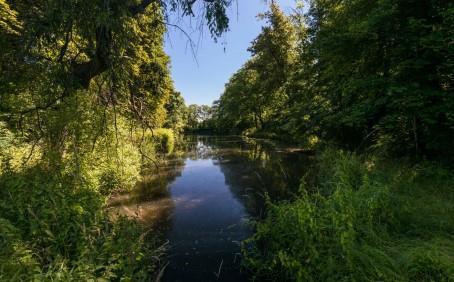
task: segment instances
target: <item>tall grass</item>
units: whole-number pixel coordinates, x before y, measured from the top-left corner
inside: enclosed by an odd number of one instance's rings
[[[43,168],[35,167],[16,173],[3,173],[0,178],[0,245],[2,251],[0,255],[0,281],[7,281],[85,281],[97,279],[147,281],[148,277],[156,270],[157,262],[154,258],[159,257],[158,242],[143,237],[144,229],[131,219],[121,218],[115,221],[111,221],[103,208],[104,197],[92,187],[88,187],[74,182],[71,176],[47,171]]]
[[[107,212],[105,203],[112,192],[130,189],[139,180],[141,164],[140,154],[124,126],[119,123],[118,132],[109,132],[92,148],[83,147],[75,153],[67,151],[60,166],[52,166],[41,157],[43,149],[36,146],[34,159],[30,159],[30,146],[0,125],[0,205],[0,281],[150,281],[158,271],[160,257],[164,251],[160,246],[161,242],[156,234],[145,230],[143,226],[129,218],[121,217],[113,219]]]
[[[407,166],[403,164],[378,162],[375,158],[362,157],[349,153],[332,150],[327,150],[318,157],[317,177],[309,184],[302,182],[300,196],[294,201],[276,204],[269,204],[269,211],[265,220],[257,224],[256,234],[244,244],[245,266],[254,273],[256,280],[283,281],[454,281],[454,177],[451,172],[433,164],[424,164],[416,166]]]

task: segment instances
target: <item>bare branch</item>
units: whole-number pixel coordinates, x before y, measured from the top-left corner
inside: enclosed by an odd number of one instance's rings
[[[196,45],[189,34],[182,28],[179,25],[166,22],[167,21],[158,21],[161,23],[168,26],[173,27],[177,29],[181,32],[182,32],[189,42],[189,43],[191,50],[192,55],[198,67],[198,61],[196,56],[196,52],[194,46],[196,46]]]

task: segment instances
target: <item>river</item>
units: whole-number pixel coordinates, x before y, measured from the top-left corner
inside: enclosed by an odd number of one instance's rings
[[[118,197],[115,202],[121,213],[134,215],[146,224],[160,230],[169,244],[167,255],[168,264],[161,281],[247,281],[247,275],[240,270],[241,259],[240,252],[240,243],[252,235],[253,226],[251,220],[259,218],[263,215],[266,195],[273,200],[288,199],[297,192],[300,180],[311,162],[309,156],[294,148],[277,145],[271,141],[236,137],[186,136],[176,152],[169,157],[165,165],[161,165],[159,171],[145,176],[143,181],[129,194]]]

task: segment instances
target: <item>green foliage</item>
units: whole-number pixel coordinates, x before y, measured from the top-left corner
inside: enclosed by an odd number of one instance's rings
[[[374,0],[334,1],[309,1],[308,9],[299,8],[287,19],[274,3],[269,12],[261,16],[268,19],[270,25],[264,27],[249,49],[253,56],[227,83],[218,108],[218,126],[227,130],[250,134],[266,132],[275,137],[298,142],[308,147],[321,143],[333,143],[349,150],[376,148],[391,154],[417,157],[450,158],[454,137],[454,106],[452,96],[452,81],[454,50],[452,46],[454,5],[448,1],[415,1]]]
[[[145,280],[156,268],[156,262],[151,261],[153,244],[143,241],[141,227],[129,219],[121,218],[113,223],[102,209],[104,200],[93,188],[74,181],[73,177],[40,167],[33,167],[17,173],[13,172],[2,174],[0,178],[1,193],[0,208],[1,220],[0,244],[3,251],[0,257],[0,279],[12,281],[37,280],[50,280],[73,281],[96,279],[120,279]]]
[[[103,171],[99,178],[99,189],[100,193],[104,195],[108,195],[112,192],[117,190],[121,188],[121,182],[120,177],[121,177],[117,172],[116,170],[112,169],[108,170]]]
[[[403,165],[382,164],[372,159],[364,159],[349,153],[327,150],[319,157],[318,178],[312,185],[301,183],[301,195],[293,202],[274,204],[269,203],[269,211],[265,220],[257,224],[257,233],[244,244],[245,264],[260,280],[317,281],[450,281],[454,278],[454,243],[453,239],[454,221],[450,215],[454,212],[452,184],[454,183],[454,176],[442,168],[428,164],[417,167],[407,167]]]
[[[262,28],[260,35],[253,41],[251,46],[248,50],[252,53],[252,58],[239,70],[234,74],[226,85],[225,90],[216,109],[216,124],[221,130],[253,133],[257,131],[267,131],[279,117],[285,113],[289,101],[287,96],[281,89],[291,71],[295,56],[296,39],[294,27],[289,19],[273,1],[270,6],[270,12],[260,15],[261,19],[266,19],[269,25]]]
[[[176,133],[181,133],[183,130],[187,122],[186,117],[186,113],[187,111],[184,99],[179,92],[174,91],[169,98],[168,102],[165,106],[167,114],[167,118],[164,127],[172,129]]]
[[[18,22],[17,13],[15,10],[11,9],[11,7],[5,0],[1,0],[0,3],[0,30],[2,35],[7,34],[13,34],[17,33],[20,29],[21,26],[19,20]]]
[[[77,281],[95,279],[117,280],[121,279],[147,281],[157,270],[159,257],[163,251],[158,245],[157,234],[149,234],[145,240],[143,227],[131,219],[121,218],[111,220],[105,208],[105,204],[111,193],[132,188],[140,178],[141,162],[141,143],[138,137],[130,132],[125,118],[118,116],[113,112],[106,111],[100,122],[110,117],[116,122],[110,125],[105,124],[93,141],[92,129],[96,132],[98,120],[86,120],[88,106],[69,114],[75,120],[64,127],[70,132],[62,146],[63,154],[56,157],[52,150],[43,142],[38,142],[33,146],[25,142],[2,123],[0,129],[2,133],[0,141],[2,165],[0,176],[0,220],[2,224],[0,232],[0,243],[5,252],[0,255],[0,280],[22,281],[27,280],[48,280]]]
[[[215,124],[212,124],[215,122],[213,114],[216,110],[215,106],[211,107],[207,105],[202,105],[190,104],[186,109],[186,131],[207,130],[211,130],[215,129]]]
[[[295,126],[299,126],[301,131],[314,129],[320,137],[335,141],[342,146],[349,148],[368,145],[373,145],[384,148],[389,152],[409,154],[422,154],[433,156],[445,152],[453,135],[451,114],[454,109],[452,99],[448,99],[452,86],[446,79],[447,72],[453,72],[451,59],[453,50],[444,43],[451,37],[446,31],[453,28],[448,14],[452,14],[452,4],[429,1],[356,1],[336,3],[330,1],[313,1],[307,17],[307,38],[302,40],[301,67],[295,78],[297,85],[291,86],[292,91],[299,92],[299,103],[295,104]],[[304,122],[301,118],[308,115],[308,121]]]
[[[152,140],[156,147],[156,151],[159,152],[167,154],[172,153],[174,148],[175,142],[175,137],[173,131],[170,129],[161,128],[154,131],[153,134]]]
[[[45,157],[52,163],[57,163],[72,149],[82,150],[83,154],[98,141],[98,137],[104,134],[104,128],[116,125],[118,119],[125,118],[132,129],[139,126],[148,131],[165,125],[179,132],[183,126],[182,101],[175,94],[170,76],[168,56],[164,52],[163,36],[166,30],[165,17],[168,12],[181,10],[185,16],[195,16],[193,8],[199,1],[174,0],[159,2],[144,0],[138,1],[38,1],[31,4],[25,1],[0,1],[0,12],[2,16],[0,23],[1,42],[0,87],[0,118],[8,123],[7,127],[14,131],[20,129],[26,142],[45,148]],[[230,1],[200,2],[203,7],[199,10],[215,38],[227,29],[228,25],[225,9],[230,5]],[[90,147],[89,142],[95,143]]]

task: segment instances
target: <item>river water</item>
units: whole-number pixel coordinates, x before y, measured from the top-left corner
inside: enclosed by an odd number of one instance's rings
[[[263,216],[266,194],[273,200],[287,199],[296,193],[300,179],[310,164],[310,157],[293,148],[278,145],[265,140],[248,139],[234,137],[187,136],[176,151],[158,171],[146,176],[133,192],[117,199],[117,205],[122,213],[133,215],[145,223],[160,230],[169,243],[167,254],[168,264],[162,277],[162,281],[247,281],[247,275],[240,270],[240,242],[252,235],[251,220]]]

